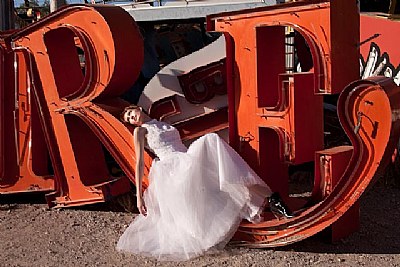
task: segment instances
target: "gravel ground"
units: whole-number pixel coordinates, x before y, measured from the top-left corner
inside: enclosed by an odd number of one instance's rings
[[[49,210],[45,203],[34,203],[32,196],[23,203],[15,203],[15,197],[5,196],[0,196],[0,266],[113,266],[296,266],[400,266],[400,228],[397,224],[400,220],[400,212],[398,208],[400,201],[400,189],[394,187],[377,184],[373,188],[363,195],[361,203],[361,230],[341,242],[334,244],[324,243],[318,236],[286,247],[273,249],[253,249],[228,247],[221,254],[205,256],[188,262],[158,262],[152,259],[119,253],[115,249],[116,241],[123,231],[129,224],[134,215],[124,212],[112,211],[104,205],[73,209],[55,210]]]

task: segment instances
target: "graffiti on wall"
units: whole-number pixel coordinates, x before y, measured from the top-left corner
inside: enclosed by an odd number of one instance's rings
[[[368,56],[365,60],[361,54],[360,59],[360,76],[364,79],[370,77],[382,75],[386,77],[393,77],[396,84],[400,86],[400,64],[396,67],[390,62],[390,58],[387,52],[382,53],[379,47],[376,43],[372,42],[369,51]]]

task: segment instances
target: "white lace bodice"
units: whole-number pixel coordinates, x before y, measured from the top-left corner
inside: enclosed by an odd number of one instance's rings
[[[170,155],[175,152],[186,152],[187,149],[182,142],[178,131],[176,128],[164,122],[158,121],[154,119],[142,124],[142,128],[143,127],[147,129],[147,145],[156,155],[160,159],[164,158]]]

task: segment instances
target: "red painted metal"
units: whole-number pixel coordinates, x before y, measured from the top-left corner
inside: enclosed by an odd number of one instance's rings
[[[345,171],[353,153],[353,146],[340,146],[316,152],[316,163],[314,182],[314,188],[311,197],[314,203],[321,201],[326,197],[331,194],[333,189],[336,187]],[[324,231],[326,232],[325,236],[328,237],[330,242],[335,242],[359,230],[360,225],[359,214],[360,213],[359,206],[359,200],[354,205],[327,229]]]
[[[11,95],[18,94],[21,98],[21,106],[17,127],[6,127],[12,133],[19,130],[26,133],[24,139],[21,135],[17,146],[21,148],[20,177],[14,182],[9,182],[7,187],[2,186],[2,192],[15,192],[18,183],[31,184],[33,178],[27,175],[28,170],[24,172],[24,166],[28,166],[37,158],[46,161],[46,149],[42,140],[46,141],[54,170],[55,186],[48,186],[45,190],[55,190],[48,197],[49,205],[72,206],[103,201],[112,190],[119,187],[115,183],[127,184],[123,177],[117,179],[111,176],[106,165],[102,146],[109,150],[129,178],[134,179],[133,163],[134,155],[131,139],[131,133],[118,119],[105,110],[109,107],[117,114],[126,103],[116,98],[134,82],[139,72],[143,59],[143,46],[140,34],[132,18],[120,8],[100,6],[93,7],[83,6],[73,6],[64,8],[40,21],[12,34],[4,39],[5,46],[12,46],[11,57],[15,56],[18,63],[16,77],[19,87],[15,93],[12,83],[3,87]],[[82,70],[77,52],[76,41],[77,37],[82,45],[85,59],[85,69]],[[12,60],[5,64],[11,70]],[[43,134],[38,130],[35,137],[34,129],[43,129]],[[128,191],[130,187],[125,185],[124,192]],[[26,149],[32,145],[32,152]],[[33,158],[35,146],[37,155]],[[12,104],[16,105],[16,101],[8,101]],[[15,76],[10,72],[7,76]]]
[[[400,26],[399,28],[400,21],[393,18],[390,19],[386,17],[370,14],[364,14],[360,16],[360,40],[361,44],[360,47],[360,51],[364,58],[368,57],[370,51],[370,47],[371,43],[375,43],[379,46],[381,54],[386,53],[389,55],[390,61],[396,68],[400,63],[400,53],[398,53],[398,46],[397,42],[391,37],[400,35]]]
[[[173,95],[168,97],[163,98],[160,100],[153,102],[149,110],[149,114],[151,118],[155,118],[159,120],[164,120],[170,116],[176,115],[181,113],[181,110],[179,104],[177,95]]]
[[[4,100],[4,96],[5,80],[4,73],[5,53],[5,49],[1,43],[0,44],[0,96],[0,177],[3,178],[4,176],[4,123],[4,110],[3,106]]]
[[[336,222],[353,206],[357,205],[357,201],[366,188],[372,181],[375,173],[383,170],[386,164],[390,159],[400,134],[400,122],[399,115],[391,116],[398,113],[400,94],[399,88],[394,84],[392,79],[380,77],[372,80],[355,82],[346,88],[341,94],[338,105],[338,109],[342,124],[353,145],[353,153],[345,171],[338,181],[336,187],[332,187],[332,192],[321,201],[309,208],[298,212],[295,218],[287,220],[272,220],[257,224],[242,224],[238,233],[238,239],[247,240],[249,246],[265,247],[281,246],[302,240],[319,232]]]
[[[233,92],[235,103],[233,111],[236,115],[234,122],[230,121],[230,128],[237,129],[237,135],[230,140],[235,147],[268,184],[275,190],[287,195],[288,163],[297,164],[314,160],[314,152],[323,148],[322,98],[321,93],[327,94],[340,92],[345,85],[359,77],[356,45],[358,41],[358,14],[356,5],[347,1],[321,2],[313,4],[295,3],[272,7],[262,8],[251,11],[233,12],[208,17],[210,29],[229,33],[233,40],[235,52],[233,62],[235,62],[235,80],[228,92]],[[285,26],[291,27],[301,34],[310,48],[314,67],[307,73],[285,74]],[[340,34],[337,29],[341,27],[344,19],[352,25]],[[346,57],[341,56],[338,50],[348,48]],[[336,71],[343,66],[347,69],[340,76]],[[337,12],[338,8],[347,9],[344,13]]]
[[[361,59],[361,77],[365,78],[373,76],[382,75],[389,77],[394,77],[396,84],[400,85],[400,53],[398,53],[398,48],[397,43],[393,37],[400,35],[400,21],[398,20],[371,14],[361,16],[361,41],[360,45]]]
[[[54,182],[51,175],[44,174],[43,171],[47,158],[34,157],[37,146],[41,145],[40,141],[31,142],[38,129],[31,124],[31,117],[35,116],[30,111],[30,106],[33,105],[28,99],[29,92],[30,88],[28,84],[30,79],[25,67],[18,68],[21,58],[21,53],[13,53],[10,46],[4,42],[0,42],[2,62],[1,71],[1,120],[1,161],[2,169],[0,181],[0,193],[9,193],[37,191],[49,191],[54,189]]]
[[[353,82],[359,78],[359,17],[355,1],[339,0],[299,2],[247,11],[233,12],[210,16],[207,21],[210,29],[224,32],[227,44],[226,75],[229,109],[223,108],[188,119],[174,121],[184,140],[190,140],[208,132],[226,129],[229,121],[229,135],[231,144],[275,191],[279,191],[292,207],[298,207],[295,218],[276,220],[266,213],[264,222],[258,224],[242,223],[235,238],[247,245],[261,247],[280,246],[299,241],[330,227],[331,239],[336,240],[358,229],[358,199],[371,182],[376,171],[380,171],[392,154],[400,133],[400,91],[391,79],[381,77]],[[113,177],[107,167],[103,150],[109,152],[130,180],[134,181],[134,151],[132,139],[132,129],[119,122],[118,114],[127,104],[118,97],[134,82],[139,73],[143,59],[143,44],[137,26],[128,14],[118,7],[94,6],[70,6],[62,9],[27,28],[0,36],[0,161],[0,193],[12,193],[24,191],[53,191],[48,196],[49,205],[72,206],[98,202],[130,190],[129,180],[125,176]],[[209,100],[213,90],[224,93],[223,87],[213,79],[223,73],[220,63],[215,69],[200,68],[181,77],[186,98],[172,95],[150,103],[150,114],[163,120],[183,112],[180,105],[191,101],[196,103]],[[339,147],[325,150],[323,146],[323,95],[341,93],[338,105],[339,118],[352,143],[352,147]],[[313,205],[305,207],[300,200],[288,197],[288,167],[315,160],[316,175],[312,195]],[[307,45],[312,61],[308,72],[290,73],[286,70],[285,33],[288,29],[295,31]],[[204,95],[193,95],[193,79],[203,79],[211,93]],[[145,163],[147,176],[153,156],[146,153]],[[77,47],[83,51],[84,63],[79,60]]]
[[[287,200],[288,164],[296,165],[305,162],[314,160],[314,153],[323,149],[322,122],[322,100],[319,94],[340,93],[347,84],[359,78],[359,69],[357,45],[359,41],[359,18],[356,3],[349,1],[309,1],[246,11],[225,13],[209,16],[208,21],[209,29],[224,32],[231,36],[235,52],[232,58],[226,61],[234,63],[234,82],[228,92],[233,94],[235,119],[230,126],[237,130],[237,135],[230,134],[235,138],[232,143],[239,152],[271,187],[274,191],[281,191]],[[357,200],[371,180],[379,164],[393,149],[392,138],[398,138],[397,120],[393,125],[390,118],[391,108],[397,109],[398,89],[394,84],[388,85],[385,79],[376,82],[359,82],[372,93],[368,96],[355,84],[344,90],[338,108],[342,123],[353,144],[354,148],[351,159],[332,154],[338,162],[327,171],[337,167],[335,176],[323,176],[317,184],[330,185],[329,191],[326,186],[312,207],[298,210],[294,219],[272,220],[267,213],[264,222],[256,225],[243,223],[235,238],[252,246],[277,246],[292,243],[306,238],[332,225],[332,239],[340,238],[352,231],[343,231],[343,223],[350,219],[358,220]],[[304,38],[310,50],[313,66],[308,73],[287,74],[285,70],[285,26],[291,27]],[[360,133],[354,134],[354,127],[358,128],[359,114],[365,112],[361,103],[374,102],[374,111],[368,111],[380,127],[371,131],[364,135]],[[297,204],[292,199],[288,201],[294,208]],[[393,129],[393,136],[389,137],[390,129]],[[357,223],[350,229],[357,230]],[[354,205],[354,209],[342,217]]]
[[[203,66],[192,71],[188,73],[178,76],[179,81],[182,88],[183,93],[187,101],[193,104],[201,104],[212,99],[216,95],[226,95],[226,86],[224,82],[226,79],[225,62],[223,60],[218,62],[214,62],[206,66]]]
[[[20,149],[18,164],[14,158],[14,169],[10,167],[8,171],[15,171],[15,175],[7,173],[2,180],[1,193],[11,193],[34,190],[51,191],[47,196],[49,205],[61,207],[81,205],[103,201],[109,197],[129,191],[131,187],[125,177],[113,177],[107,167],[104,155],[104,150],[111,154],[127,176],[134,182],[134,150],[132,146],[132,128],[124,126],[117,117],[127,103],[117,97],[131,86],[139,73],[143,59],[143,44],[138,28],[130,16],[119,7],[93,6],[69,6],[54,13],[40,21],[14,33],[2,36],[2,51],[7,47],[9,56],[4,65],[8,73],[0,77],[16,77],[16,82],[9,80],[9,84],[0,87],[6,93],[11,115],[15,106],[18,112],[18,120],[14,121],[12,116],[6,118],[7,129],[14,129],[18,134],[17,141],[13,141],[14,131],[8,131],[6,140],[11,149]],[[219,131],[227,128],[227,108],[214,112],[176,123],[184,140],[190,140],[210,131]],[[163,119],[169,115],[181,112],[179,106],[173,97],[152,106],[150,114]],[[221,79],[221,63],[215,69],[196,70],[188,74],[203,78],[214,92],[216,74]],[[152,161],[152,154],[145,153],[146,176]],[[84,62],[79,60],[78,49],[83,51]],[[18,100],[12,101],[14,94],[19,96]],[[12,73],[15,60],[16,72]],[[217,87],[216,93],[222,94]],[[38,181],[46,182],[41,185]],[[81,21],[83,15],[86,19]]]
[[[316,157],[315,162],[317,162],[315,170],[314,185],[312,195],[312,199],[316,202],[321,201],[331,193],[333,189],[337,184],[339,179],[344,173],[353,152],[353,146],[338,146],[340,147],[335,147],[316,152]]]
[[[226,71],[223,58],[225,54],[224,50],[225,46],[224,38],[220,37],[209,45],[193,53],[181,58],[176,61],[169,64],[153,77],[146,86],[140,98],[138,103],[148,111],[151,117],[160,119],[174,125],[180,131],[182,139],[188,144],[196,138],[208,132],[218,132],[224,139],[227,132],[228,125],[227,112],[225,75]]]
[[[272,31],[273,27],[276,31],[282,26],[289,26],[300,32],[306,40],[313,56],[314,88],[315,92],[323,94],[332,93],[340,93],[347,84],[358,76],[358,69],[354,69],[353,62],[358,60],[358,52],[355,48],[359,42],[359,16],[356,5],[347,1],[303,1],[243,11],[229,12],[208,16],[208,30],[212,30],[229,33],[235,40],[235,46],[236,58],[246,55],[246,50],[251,55],[255,56],[254,51],[260,52],[255,43],[257,39],[257,33],[261,31],[259,39],[266,35],[262,31]],[[249,70],[253,67],[254,58],[247,57]],[[269,34],[268,38],[278,38],[273,34]],[[277,59],[280,55],[269,55],[275,57],[270,62]],[[279,48],[282,54],[282,46],[274,46]],[[262,44],[266,46],[271,44]],[[239,43],[241,48],[238,48]]]

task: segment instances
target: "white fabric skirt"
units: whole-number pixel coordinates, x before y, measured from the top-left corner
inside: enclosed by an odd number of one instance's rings
[[[149,176],[150,185],[144,193],[144,199],[147,210],[147,216],[138,215],[119,239],[117,250],[154,257],[160,260],[173,260],[178,261],[187,260],[201,255],[211,249],[222,249],[232,237],[242,219],[254,222],[259,221],[266,198],[271,192],[269,188],[236,152],[216,134],[212,133],[204,136],[192,143],[186,153],[174,152],[160,160],[156,159],[153,161]]]

